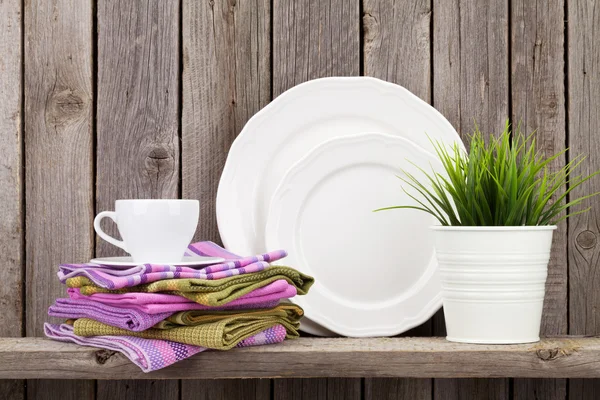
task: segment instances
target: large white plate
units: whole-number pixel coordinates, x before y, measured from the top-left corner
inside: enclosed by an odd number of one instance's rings
[[[221,237],[227,249],[237,254],[258,254],[270,250],[265,246],[264,229],[271,196],[287,170],[316,146],[331,138],[371,131],[381,132],[409,139],[426,149],[434,150],[429,138],[447,143],[460,142],[460,138],[449,122],[436,110],[403,87],[373,78],[365,77],[339,77],[313,80],[299,85],[285,92],[250,119],[231,147],[218,188],[216,203],[217,219]]]
[[[266,227],[266,243],[269,248],[284,248],[288,250],[288,263],[315,277],[315,283],[308,296],[295,297],[292,301],[302,306],[310,320],[338,334],[355,337],[396,335],[427,321],[441,307],[441,289],[430,226],[437,222],[431,215],[415,210],[397,210],[374,213],[373,209],[395,205],[418,205],[401,189],[402,183],[397,177],[403,169],[425,183],[424,175],[413,163],[428,171],[434,170],[443,174],[443,169],[437,157],[404,138],[378,133],[366,133],[332,139],[317,147],[288,171],[273,195]]]

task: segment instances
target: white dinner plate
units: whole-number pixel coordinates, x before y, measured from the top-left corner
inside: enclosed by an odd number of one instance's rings
[[[220,180],[216,201],[217,218],[220,235],[227,249],[237,254],[259,254],[270,250],[265,246],[264,231],[271,196],[287,170],[316,146],[331,138],[371,131],[381,132],[409,139],[426,150],[434,151],[430,139],[447,143],[462,142],[451,124],[436,110],[403,87],[370,77],[337,77],[316,79],[299,85],[283,93],[249,120],[232,145]]]
[[[373,212],[377,208],[399,205],[418,205],[402,190],[403,186],[419,199],[419,195],[397,178],[406,170],[422,182],[426,182],[425,176],[417,167],[444,174],[443,168],[438,158],[407,139],[379,133],[366,133],[332,139],[317,147],[288,171],[273,195],[266,227],[266,243],[269,248],[285,248],[289,253],[286,262],[315,277],[315,282],[308,296],[295,297],[291,300],[303,307],[308,318],[315,323],[340,335],[357,337],[397,335],[426,321],[441,307],[441,288],[434,251],[433,234],[429,227],[436,224],[435,218],[423,212],[408,209]]]
[[[223,262],[225,258],[201,256],[193,255],[195,256],[185,256],[180,260],[167,263],[158,263],[162,265],[185,266],[199,266],[215,264]],[[134,262],[131,257],[125,256],[121,257],[111,257],[95,258],[90,261],[90,263],[111,266],[118,266],[129,267],[147,263]]]

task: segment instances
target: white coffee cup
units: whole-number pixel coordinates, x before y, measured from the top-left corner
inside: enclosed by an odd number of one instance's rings
[[[102,211],[94,218],[94,229],[99,236],[106,241],[128,252],[132,257],[134,262],[147,263],[171,263],[181,260],[187,247],[190,243],[197,227],[199,216],[199,200],[168,200],[116,200],[115,205],[115,211]],[[117,224],[122,240],[115,239],[104,232],[100,226],[100,221],[107,216]]]

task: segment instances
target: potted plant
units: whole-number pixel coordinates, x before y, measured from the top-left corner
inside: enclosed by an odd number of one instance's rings
[[[429,213],[439,221],[440,226],[434,226],[435,247],[441,275],[442,293],[448,340],[457,342],[502,344],[535,342],[539,340],[539,334],[552,236],[558,222],[572,215],[584,212],[588,209],[567,213],[571,208],[598,193],[566,201],[568,194],[597,173],[586,176],[572,176],[584,158],[577,157],[556,171],[550,171],[549,164],[566,153],[566,149],[548,158],[537,151],[534,134],[526,137],[517,131],[512,134],[508,122],[501,135],[487,140],[477,128],[471,136],[468,154],[457,145],[450,149],[439,143],[433,143],[446,174],[425,171],[425,182],[406,172],[399,178],[404,182],[403,189],[417,203],[384,208],[379,210],[411,208]]]

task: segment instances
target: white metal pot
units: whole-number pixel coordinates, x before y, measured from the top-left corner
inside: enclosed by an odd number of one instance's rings
[[[456,342],[498,344],[527,343],[539,341],[539,335],[548,265],[553,233],[557,226],[487,227],[440,226],[431,228],[435,231],[435,244],[441,275],[443,303],[447,332],[447,340]]]

